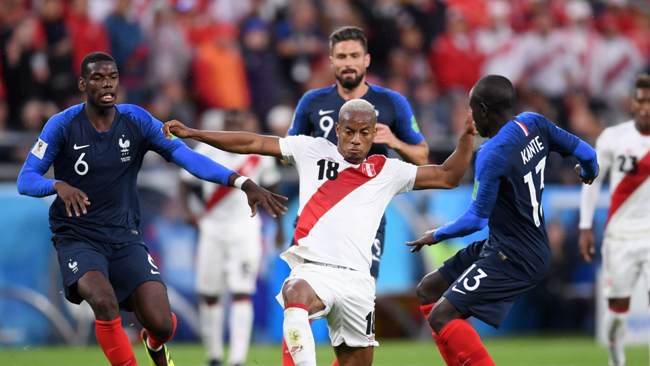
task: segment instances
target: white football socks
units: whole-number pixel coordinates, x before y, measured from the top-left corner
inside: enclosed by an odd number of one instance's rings
[[[239,301],[233,301],[230,310],[229,329],[230,327],[230,343],[229,364],[232,365],[245,363],[250,341],[253,322],[253,307],[250,300],[241,300]]]
[[[606,314],[605,327],[606,325],[609,357],[609,366],[624,366],[625,364],[624,340],[627,327],[627,313],[618,313],[608,309]]]
[[[223,360],[223,318],[224,318],[222,302],[212,305],[207,305],[204,301],[200,301],[199,308],[199,313],[201,336],[203,343],[207,353],[208,359],[212,360],[214,359]]]
[[[308,317],[308,311],[299,307],[287,307],[284,312],[283,334],[288,349],[294,362],[295,366],[316,366],[316,359],[315,344]]]

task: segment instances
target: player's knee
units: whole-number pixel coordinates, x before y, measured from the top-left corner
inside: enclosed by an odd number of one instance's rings
[[[237,293],[232,295],[233,301],[237,302],[242,301],[251,301],[251,295],[247,294],[239,293]]]
[[[421,304],[431,304],[437,302],[440,298],[444,292],[445,288],[441,285],[437,283],[436,278],[440,276],[439,273],[436,277],[436,272],[427,275],[419,282],[416,288],[416,295]]]
[[[308,294],[306,290],[306,286],[308,286],[304,280],[288,280],[283,287],[282,292],[285,304],[290,303],[294,303],[307,304],[308,300]]]
[[[102,320],[111,320],[119,315],[119,307],[116,299],[113,294],[107,293],[102,293],[98,294],[94,294],[88,298],[86,300],[92,308],[95,315],[97,319]]]
[[[209,306],[212,306],[216,305],[219,301],[219,297],[217,296],[210,296],[202,295],[200,298],[200,300],[204,303]]]

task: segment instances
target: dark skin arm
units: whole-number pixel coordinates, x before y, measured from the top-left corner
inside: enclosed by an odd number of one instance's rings
[[[418,167],[414,189],[429,189],[440,188],[447,189],[457,187],[471,161],[473,153],[473,139],[477,132],[474,126],[474,121],[469,113],[465,122],[465,130],[463,134],[460,138],[456,150],[440,165],[427,165]]]
[[[168,138],[175,136],[181,138],[188,138],[205,143],[212,146],[225,151],[242,154],[256,154],[272,156],[282,158],[279,141],[280,137],[263,135],[246,132],[220,131],[207,131],[188,128],[181,121],[174,120],[164,123],[163,131]]]
[[[68,216],[72,217],[73,212],[78,217],[83,214],[87,214],[87,206],[90,206],[90,202],[87,195],[82,191],[62,181],[57,181],[54,185],[55,190],[60,199],[64,202]]]

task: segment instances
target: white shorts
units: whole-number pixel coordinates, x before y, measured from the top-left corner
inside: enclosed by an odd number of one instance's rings
[[[602,268],[604,281],[604,294],[606,298],[628,298],[630,297],[637,282],[642,276],[645,279],[646,289],[650,289],[650,237],[644,240],[640,239],[635,240],[614,238],[610,236],[606,235],[603,240],[602,252],[603,262]]]
[[[306,281],[312,288],[325,305],[325,309],[315,314],[310,314],[310,319],[317,319],[325,317],[327,321],[331,343],[334,347],[344,344],[350,347],[366,347],[379,345],[375,339],[374,318],[375,280],[367,273],[346,269],[340,269],[314,264],[303,263],[295,266],[286,281],[293,279],[301,279]],[[281,291],[276,297],[280,305],[285,307]]]
[[[238,227],[230,226],[226,228],[201,224],[199,232],[199,241],[197,253],[197,276],[196,287],[199,294],[209,296],[219,296],[226,291],[237,294],[254,294],[256,287],[256,281],[259,269],[262,252],[261,230],[258,226],[249,224],[244,227]]]

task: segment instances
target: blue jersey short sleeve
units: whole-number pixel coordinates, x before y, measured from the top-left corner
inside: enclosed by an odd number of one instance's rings
[[[421,133],[414,114],[410,105],[406,98],[398,93],[393,91],[388,94],[394,105],[396,122],[394,127],[394,131],[397,138],[405,142],[405,143],[413,145],[418,144],[424,141],[424,137]]]
[[[310,107],[311,100],[313,99],[314,92],[310,91],[305,94],[299,101],[295,111],[291,125],[287,133],[288,136],[306,135],[311,135],[313,131],[312,130],[312,126],[309,119]]]

